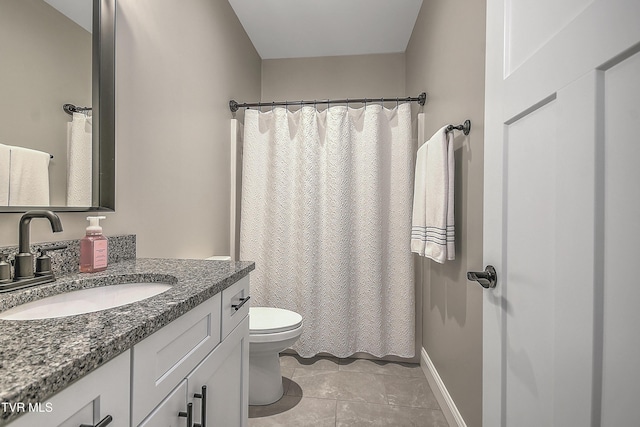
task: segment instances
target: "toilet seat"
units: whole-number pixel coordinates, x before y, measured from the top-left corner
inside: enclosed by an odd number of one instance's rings
[[[289,310],[271,307],[250,307],[250,335],[278,334],[284,332],[292,331],[298,329],[302,324],[302,315]]]

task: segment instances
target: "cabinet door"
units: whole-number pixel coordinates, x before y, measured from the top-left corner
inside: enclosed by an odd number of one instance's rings
[[[183,380],[154,410],[138,427],[183,427],[187,426],[187,421],[185,417],[180,417],[178,413],[187,411],[187,381]]]
[[[130,351],[126,351],[47,400],[27,408],[30,412],[10,423],[10,427],[31,427],[36,426],[77,427],[82,424],[94,425],[107,416],[111,416],[113,420],[108,426],[129,426],[130,357]]]
[[[201,423],[203,427],[226,427],[233,426],[246,427],[248,423],[248,387],[249,341],[249,318],[245,317],[217,348],[212,351],[194,370],[187,378],[189,394],[187,399],[193,403],[194,413],[194,422]],[[194,394],[202,394],[202,386],[207,386],[206,399],[206,422],[202,423],[202,398],[195,398]]]
[[[137,426],[195,367],[220,343],[221,295],[218,294],[194,308],[135,345],[132,350],[132,425]]]

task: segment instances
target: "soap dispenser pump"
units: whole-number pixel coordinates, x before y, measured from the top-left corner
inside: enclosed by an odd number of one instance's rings
[[[106,270],[108,262],[108,239],[102,233],[102,228],[99,224],[99,220],[107,218],[104,216],[90,216],[86,218],[90,224],[86,229],[86,236],[80,240],[80,272],[97,272]]]

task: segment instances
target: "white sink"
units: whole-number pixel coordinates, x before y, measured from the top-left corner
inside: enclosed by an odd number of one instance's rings
[[[120,306],[142,300],[159,294],[169,289],[172,286],[164,283],[127,283],[79,290],[60,294],[17,306],[0,313],[0,319],[7,320],[30,320],[63,317],[67,316],[94,312]]]

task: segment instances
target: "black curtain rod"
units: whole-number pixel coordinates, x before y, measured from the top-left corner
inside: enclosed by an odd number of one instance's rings
[[[63,109],[67,114],[71,115],[75,112],[79,112],[78,113],[82,112],[91,111],[93,107],[78,107],[72,104],[67,103],[63,105]]]
[[[239,103],[234,100],[229,100],[229,107],[231,111],[235,113],[239,108],[256,107],[292,106],[301,105],[334,104],[365,103],[390,102],[412,102],[417,101],[422,107],[426,102],[427,94],[424,92],[417,97],[393,98],[374,98],[344,99],[332,100],[294,101],[285,101],[265,103],[261,102],[253,103]]]

